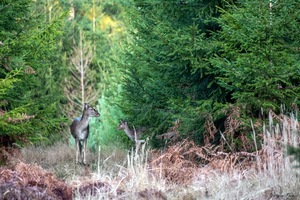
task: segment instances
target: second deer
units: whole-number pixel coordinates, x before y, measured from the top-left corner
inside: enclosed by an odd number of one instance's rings
[[[129,138],[135,143],[136,147],[136,154],[140,146],[140,144],[145,142],[145,140],[140,140],[141,136],[141,134],[144,130],[145,132],[145,128],[136,128],[138,129],[133,128],[133,130],[129,128],[128,123],[127,121],[121,121],[118,127],[117,126],[117,130],[124,130],[124,131]]]
[[[84,103],[84,107],[82,116],[80,117],[75,118],[70,127],[70,129],[71,133],[75,140],[76,144],[76,165],[78,162],[81,163],[86,164],[86,147],[87,139],[89,135],[89,121],[90,117],[99,117],[100,115],[97,110],[90,106],[86,103]],[[79,162],[79,158],[80,156],[80,160]]]
[[[144,130],[143,128],[139,128],[132,130],[129,128],[128,123],[127,121],[121,121],[118,127],[117,126],[117,130],[124,130],[124,131],[129,138],[134,142],[135,142],[141,138],[141,134]]]

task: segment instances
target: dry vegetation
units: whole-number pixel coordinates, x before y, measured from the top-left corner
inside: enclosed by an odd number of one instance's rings
[[[262,135],[263,139],[262,148],[251,153],[247,152],[228,153],[221,151],[219,147],[207,145],[202,147],[197,146],[191,141],[185,140],[174,144],[162,151],[147,149],[144,144],[137,157],[134,152],[123,151],[115,147],[103,147],[96,153],[88,152],[87,158],[90,164],[86,166],[74,165],[75,149],[65,144],[58,144],[52,147],[38,148],[31,147],[19,151],[8,149],[1,149],[1,159],[7,161],[7,166],[0,168],[0,189],[1,199],[22,199],[26,198],[35,199],[160,199],[253,199],[258,200],[273,199],[280,199],[293,200],[300,199],[300,169],[295,167],[297,163],[294,158],[285,154],[285,149],[287,145],[299,146],[299,125],[296,119],[281,115],[276,116],[271,114],[268,126],[263,126]],[[273,119],[277,121],[278,125],[273,124]]]

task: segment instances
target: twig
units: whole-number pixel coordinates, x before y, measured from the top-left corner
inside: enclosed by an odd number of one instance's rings
[[[229,147],[231,151],[232,153],[233,151],[233,150],[230,145],[227,141],[225,137],[224,136],[220,130],[220,133],[222,137]]]

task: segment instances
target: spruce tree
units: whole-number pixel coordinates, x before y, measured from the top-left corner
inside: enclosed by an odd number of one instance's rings
[[[212,82],[214,78],[214,74],[207,74],[207,69],[210,65],[208,59],[211,55],[212,50],[210,44],[211,32],[219,29],[218,24],[216,24],[212,18],[214,16],[219,16],[215,6],[222,6],[222,1],[214,1],[212,2],[191,0],[193,1],[134,1],[134,9],[130,9],[129,18],[132,28],[133,41],[128,45],[124,70],[126,75],[123,95],[125,100],[123,103],[123,110],[132,122],[150,127],[151,133],[160,134],[166,131],[176,120],[180,120],[183,137],[189,137],[198,142],[202,141],[203,125],[209,113],[218,102],[224,100],[224,94],[221,88],[216,88],[216,84]],[[209,99],[213,96],[214,99]],[[209,107],[210,111],[206,108]]]
[[[112,142],[119,141],[120,132],[115,129],[122,115],[117,103],[119,96],[121,77],[121,69],[119,62],[123,62],[121,55],[122,47],[122,41],[126,40],[127,31],[122,21],[123,10],[122,9],[123,1],[113,0],[101,0],[85,1],[77,0],[72,2],[68,1],[61,2],[63,7],[72,11],[66,23],[64,34],[62,40],[63,41],[64,53],[66,56],[66,65],[64,73],[66,82],[72,87],[65,87],[68,85],[64,83],[65,93],[69,99],[65,102],[64,110],[70,120],[82,111],[78,103],[82,100],[81,93],[75,92],[73,84],[77,89],[79,85],[73,81],[71,69],[73,68],[71,61],[73,53],[74,44],[79,44],[80,36],[79,31],[85,36],[84,43],[91,51],[92,56],[89,61],[87,73],[89,74],[85,77],[86,83],[84,90],[88,91],[90,95],[85,96],[86,101],[96,106],[102,116],[99,119],[91,122],[91,127],[98,127],[91,130],[89,146],[96,150],[99,145],[107,144]],[[76,101],[77,104],[71,103]]]
[[[223,30],[215,34],[216,40],[215,44],[218,51],[211,60],[212,67],[210,72],[217,77],[216,80],[219,86],[225,89],[233,101],[239,105],[244,105],[248,115],[253,114],[257,117],[261,108],[266,109],[271,109],[278,112],[281,104],[285,104],[288,108],[294,105],[299,105],[299,72],[299,51],[298,49],[300,38],[297,32],[299,28],[299,1],[239,1],[234,5],[229,5],[230,9],[224,10],[218,21]]]
[[[57,102],[62,96],[55,91],[46,89],[45,85],[48,81],[53,82],[54,77],[46,77],[52,66],[51,59],[56,47],[56,37],[59,33],[59,27],[63,16],[54,19],[47,24],[43,20],[42,13],[35,14],[32,1],[24,0],[8,1],[1,2],[0,23],[1,32],[0,35],[1,40],[0,51],[1,59],[0,78],[2,83],[0,97],[1,124],[0,129],[1,138],[9,144],[16,142],[20,144],[31,142],[37,142],[42,140],[49,141],[49,138],[58,134],[63,118],[58,113]]]
[[[232,1],[228,2],[218,1],[145,1],[134,1],[134,7],[130,11],[129,20],[132,26],[133,41],[128,45],[124,70],[126,75],[123,93],[123,111],[133,123],[154,127],[151,133],[157,134],[165,132],[177,119],[181,119],[181,130],[182,136],[191,138],[198,142],[203,143],[205,139],[203,134],[213,134],[233,128],[233,124],[237,124],[234,131],[244,132],[242,137],[247,138],[247,133],[252,130],[241,126],[242,121],[250,121],[249,118],[259,118],[262,110],[271,109],[278,112],[281,104],[297,107],[299,96],[299,36],[298,32],[299,22],[298,7],[300,1]],[[236,140],[236,144],[240,144],[241,140]],[[231,138],[233,145],[235,140]]]

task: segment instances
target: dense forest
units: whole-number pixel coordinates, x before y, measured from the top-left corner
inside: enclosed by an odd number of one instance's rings
[[[267,121],[269,113],[280,114],[298,113],[300,93],[300,0],[277,1],[273,0],[232,0],[228,1],[216,0],[54,0],[41,1],[21,0],[5,0],[0,3],[0,133],[1,145],[51,144],[62,139],[67,141],[70,137],[69,126],[73,118],[80,115],[85,101],[91,104],[101,113],[101,117],[91,121],[91,139],[88,144],[91,149],[108,144],[131,145],[126,135],[121,134],[116,128],[121,119],[127,120],[131,126],[148,128],[143,137],[148,137],[151,145],[157,149],[167,143],[158,136],[174,130],[178,140],[188,138],[200,145],[209,143],[219,144],[226,139],[223,145],[224,150],[243,151],[253,151],[254,147],[252,133],[253,129],[261,129],[261,125]]]
[[[299,184],[300,170],[300,125],[299,121],[300,89],[300,0],[86,0],[0,0],[0,199],[150,199],[160,200],[203,199],[209,200],[232,199],[284,199],[295,200],[300,198]]]

